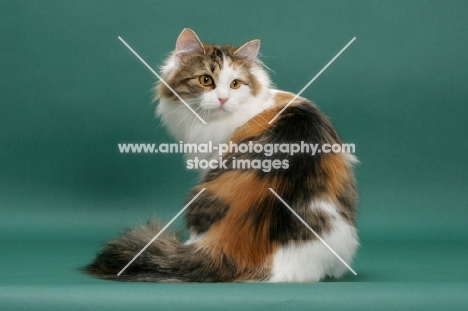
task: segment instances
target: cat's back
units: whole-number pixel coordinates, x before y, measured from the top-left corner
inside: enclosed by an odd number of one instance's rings
[[[204,182],[195,189],[194,193],[206,187],[204,197],[188,213],[187,224],[195,233],[203,235],[200,245],[203,249],[233,258],[240,269],[246,271],[269,271],[263,277],[272,281],[315,281],[327,276],[340,277],[347,269],[286,206],[274,195],[273,191],[280,197],[347,261],[351,260],[358,245],[355,224],[357,194],[352,169],[352,155],[340,152],[329,152],[325,147],[331,147],[342,142],[329,120],[316,106],[309,101],[286,92],[274,91],[274,105],[252,118],[235,132],[229,143],[239,148],[233,148],[223,156],[227,167],[209,171],[205,176]],[[203,212],[204,206],[213,206],[212,201],[223,208]],[[202,232],[196,232],[200,227],[199,219],[204,219]],[[207,218],[199,215],[209,215],[210,223],[206,223]]]

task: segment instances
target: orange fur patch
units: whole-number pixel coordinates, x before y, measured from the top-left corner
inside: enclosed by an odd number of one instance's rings
[[[200,243],[200,247],[210,254],[214,258],[219,258],[226,255],[236,263],[239,272],[248,271],[256,271],[269,265],[269,261],[276,248],[276,244],[269,241],[269,218],[263,219],[263,223],[255,219],[256,211],[252,209],[252,203],[257,202],[266,197],[275,199],[268,189],[267,181],[256,176],[255,172],[236,171],[232,171],[222,175],[214,181],[202,184],[200,187],[204,187],[230,204],[230,208],[225,218],[212,226]]]
[[[321,165],[326,175],[326,191],[328,196],[336,202],[337,198],[342,191],[345,185],[349,184],[353,178],[350,174],[350,169],[349,164],[346,160],[342,154],[336,153],[331,153],[324,156],[321,161]]]
[[[267,123],[280,111],[281,107],[273,107],[258,114],[247,122],[242,126],[236,130],[230,141],[237,142],[243,141],[253,137],[259,136],[271,126],[273,126]]]
[[[283,107],[283,106],[287,104],[294,98],[295,94],[288,92],[279,91],[276,95],[274,100],[275,100],[276,105],[279,105]],[[305,100],[303,99],[305,98],[299,97],[295,99],[293,103],[297,103]]]

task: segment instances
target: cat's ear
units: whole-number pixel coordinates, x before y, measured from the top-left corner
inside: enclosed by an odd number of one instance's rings
[[[255,59],[257,57],[260,47],[260,41],[259,39],[255,39],[246,43],[237,49],[234,53],[234,55],[241,57],[246,57],[251,59]]]
[[[175,55],[177,60],[180,61],[186,56],[193,53],[204,54],[205,52],[204,47],[202,43],[194,31],[186,27],[181,33],[178,38],[176,44]]]

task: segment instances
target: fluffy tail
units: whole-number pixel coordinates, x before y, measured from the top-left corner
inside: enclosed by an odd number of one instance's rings
[[[121,237],[106,243],[104,250],[98,254],[94,261],[82,269],[87,273],[99,278],[120,281],[175,282],[224,282],[236,280],[236,267],[231,261],[224,257],[214,260],[195,244],[184,245],[172,234],[162,234],[119,276],[117,275],[150,240],[160,231],[161,227],[157,221],[151,221],[147,225],[126,231]]]

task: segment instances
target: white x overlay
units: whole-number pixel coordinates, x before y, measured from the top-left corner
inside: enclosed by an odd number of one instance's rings
[[[158,232],[133,258],[116,276],[120,276],[143,252],[167,229],[199,196],[206,188],[203,188],[199,193],[190,200],[169,223]],[[270,124],[293,102],[340,56],[354,41],[356,38],[355,36],[351,41],[336,54],[309,82],[289,101],[287,105],[283,107],[273,119],[267,123]],[[153,69],[127,44],[125,40],[118,36],[118,38],[141,62],[174,94],[202,123],[207,124],[176,92],[176,91],[171,88],[157,72]],[[272,188],[271,188],[269,189],[293,214],[317,237],[354,275],[358,275],[322,238],[285,202]]]

